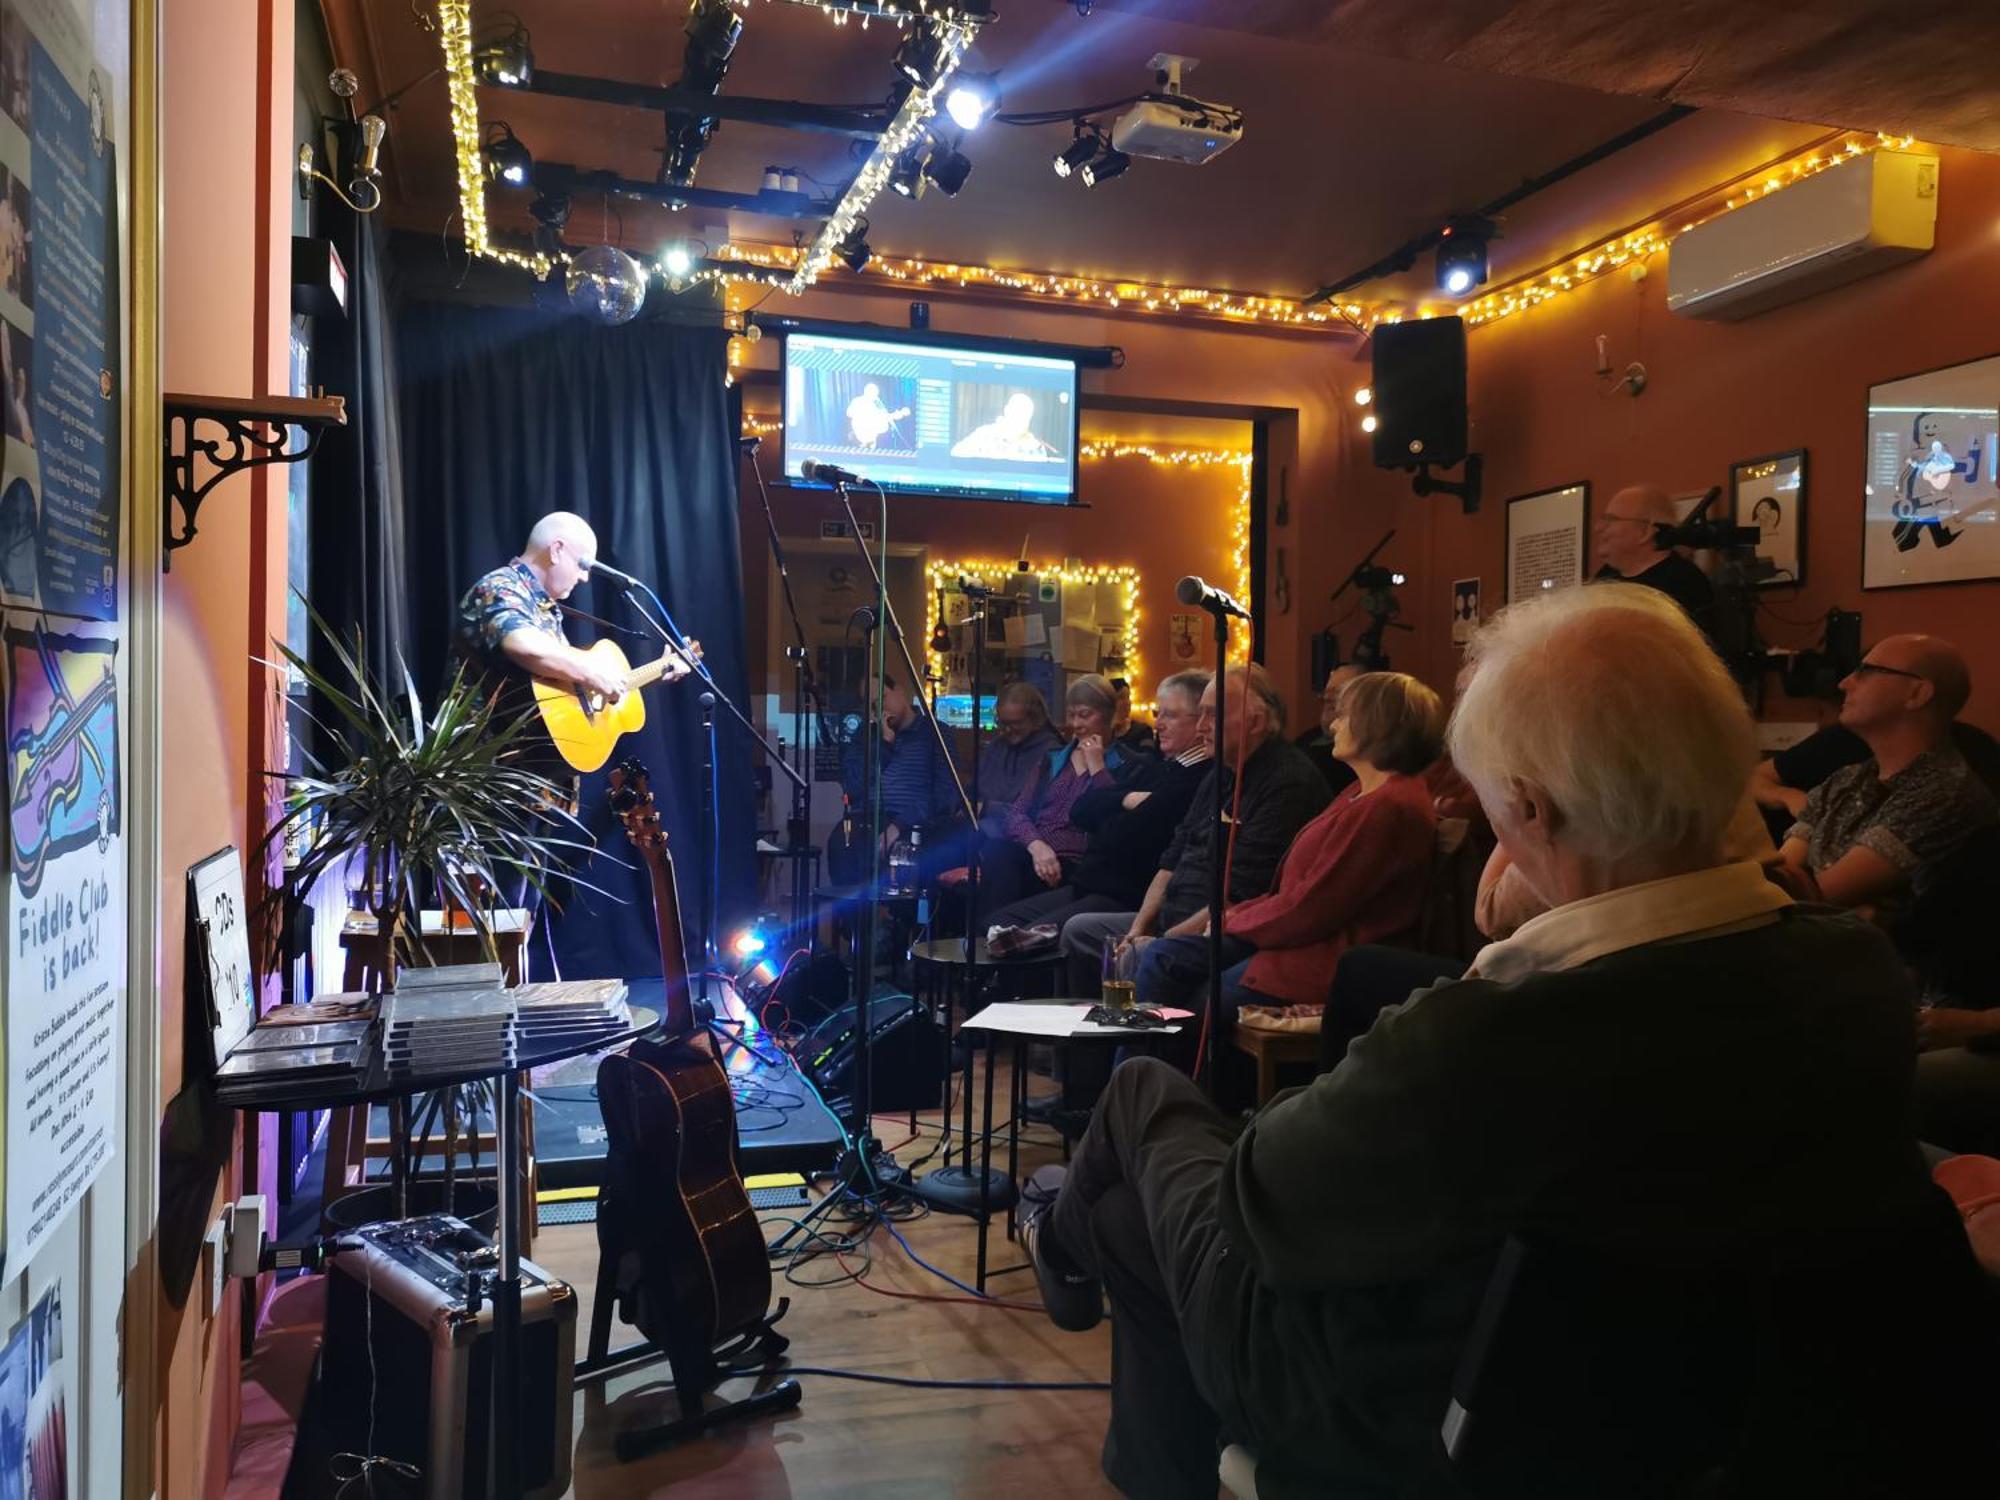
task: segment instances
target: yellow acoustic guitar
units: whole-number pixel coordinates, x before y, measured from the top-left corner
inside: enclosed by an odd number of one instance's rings
[[[547,733],[566,763],[581,773],[595,771],[606,763],[621,736],[643,727],[646,717],[640,690],[670,673],[678,674],[686,665],[685,658],[669,646],[657,660],[634,669],[616,643],[604,638],[583,651],[600,668],[625,680],[626,692],[614,703],[607,704],[600,695],[536,680],[532,688]]]

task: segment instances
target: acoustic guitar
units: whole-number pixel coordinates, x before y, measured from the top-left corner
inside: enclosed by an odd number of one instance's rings
[[[688,663],[676,649],[667,647],[659,659],[634,669],[616,643],[607,639],[596,642],[584,651],[599,667],[624,679],[627,691],[614,703],[576,688],[535,680],[532,688],[545,730],[566,763],[579,772],[592,772],[606,764],[622,736],[643,727],[646,717],[640,690]]]
[[[730,1082],[707,1029],[698,1025],[692,1005],[672,859],[643,765],[628,759],[611,771],[609,800],[650,872],[665,998],[659,1029],[599,1064],[598,1094],[608,1138],[610,1175],[599,1233],[606,1251],[637,1256],[634,1323],[666,1349],[683,1392],[703,1386],[717,1344],[767,1327],[772,1284],[766,1248],[736,1162],[737,1128]]]

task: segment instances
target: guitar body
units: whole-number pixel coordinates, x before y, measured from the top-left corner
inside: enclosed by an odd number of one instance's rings
[[[569,687],[534,681],[533,692],[547,733],[566,763],[582,773],[598,770],[609,760],[620,737],[643,727],[646,717],[641,693],[629,690],[613,705]],[[628,678],[634,674],[628,660],[617,644],[607,639],[596,642],[584,652],[602,668]]]
[[[611,772],[611,802],[650,869],[662,963],[664,1010],[660,1032],[603,1061],[598,1070],[599,1100],[607,1132],[609,1179],[600,1218],[600,1241],[605,1254],[634,1258],[633,1275],[619,1278],[632,1321],[667,1349],[682,1389],[703,1385],[717,1344],[765,1326],[772,1292],[768,1255],[736,1161],[737,1128],[731,1086],[709,1033],[694,1020],[671,856],[641,767],[629,760]]]

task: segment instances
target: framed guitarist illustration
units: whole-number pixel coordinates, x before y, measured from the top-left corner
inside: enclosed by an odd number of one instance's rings
[[[1872,387],[1869,393],[1863,523],[1863,588],[1874,589],[2000,577],[2000,355],[1894,379]]]

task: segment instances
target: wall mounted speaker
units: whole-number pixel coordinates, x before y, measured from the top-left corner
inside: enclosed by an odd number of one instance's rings
[[[1378,423],[1373,434],[1373,458],[1378,466],[1392,468],[1428,465],[1447,469],[1465,460],[1467,448],[1466,336],[1463,319],[1452,317],[1379,324],[1372,333],[1373,411]]]

